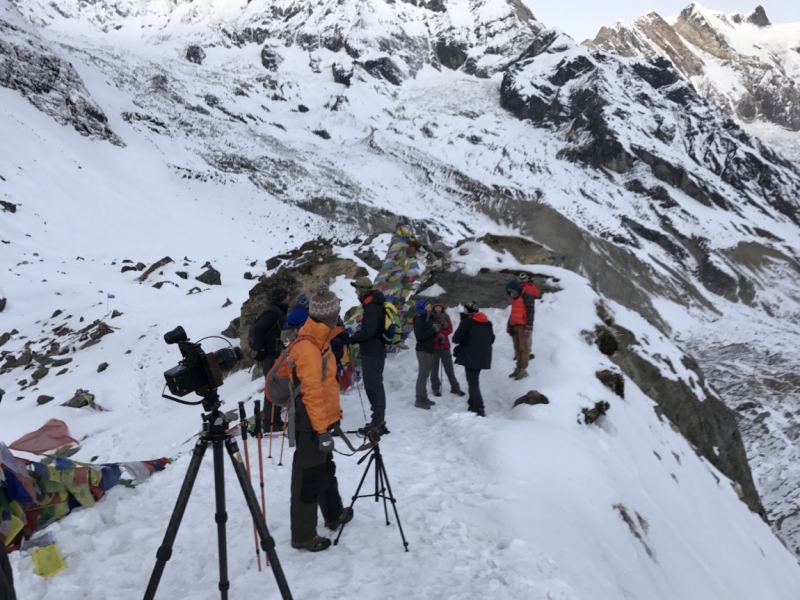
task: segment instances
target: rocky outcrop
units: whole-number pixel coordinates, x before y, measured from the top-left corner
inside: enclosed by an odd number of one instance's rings
[[[121,139],[110,129],[107,118],[100,107],[94,103],[81,78],[73,66],[65,60],[44,40],[37,35],[30,26],[24,23],[18,13],[4,0],[0,0],[0,86],[17,91],[35,107],[63,125],[68,125],[84,136],[106,141],[118,146],[124,145]]]

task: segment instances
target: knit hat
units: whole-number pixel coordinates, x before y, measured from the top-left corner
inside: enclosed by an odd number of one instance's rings
[[[471,314],[477,313],[479,310],[479,306],[475,301],[471,301],[469,302],[468,302],[464,305],[467,312]]]
[[[528,273],[522,272],[518,275],[518,278],[517,278],[519,282],[524,284],[525,283],[531,281],[531,277]]]
[[[332,328],[337,324],[339,316],[340,304],[339,298],[329,290],[329,286],[323,282],[319,282],[316,287],[315,294],[311,297],[309,305],[309,316],[324,323]]]
[[[300,293],[296,299],[294,304],[294,308],[307,311],[308,313],[309,307],[309,300],[308,296],[304,293]]]
[[[444,305],[440,298],[435,298],[430,302],[432,310],[436,308],[437,306],[441,306],[444,310]]]
[[[506,291],[513,291],[520,295],[522,294],[522,289],[520,283],[516,279],[509,282],[506,287]]]
[[[371,291],[373,288],[373,281],[368,277],[364,276],[359,278],[354,282],[351,282],[351,285],[358,291]]]
[[[271,292],[271,301],[277,303],[281,303],[289,294],[289,290],[285,288],[281,287],[276,287]]]

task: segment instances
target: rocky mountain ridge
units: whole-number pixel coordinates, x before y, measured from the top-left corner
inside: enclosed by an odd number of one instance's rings
[[[652,10],[628,24],[621,22],[609,27],[603,27],[594,39],[584,42],[588,47],[606,50],[628,57],[667,58],[683,76],[691,81],[700,94],[713,102],[742,123],[752,132],[775,144],[782,152],[797,162],[797,142],[800,137],[800,24],[772,24],[762,6],[747,14],[737,13],[727,14],[707,9],[693,2],[670,22]]]

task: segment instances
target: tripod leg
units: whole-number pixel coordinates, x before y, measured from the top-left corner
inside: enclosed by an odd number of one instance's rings
[[[278,466],[282,466],[282,462],[284,450],[284,445],[286,437],[287,432],[288,418],[289,420],[288,411],[287,407],[283,420],[284,420],[281,440],[281,444],[279,461]]]
[[[221,441],[215,441],[213,444],[213,458],[215,482],[215,490],[216,510],[215,519],[217,526],[219,565],[220,576],[219,585],[221,600],[227,600],[230,583],[228,579],[227,558],[226,528],[227,516],[225,501],[225,492],[224,471],[223,450]]]
[[[359,496],[359,493],[368,474],[371,465],[374,459],[374,453],[370,452],[369,456],[369,460],[366,468],[364,472],[357,488],[352,498],[350,506],[351,510],[355,503],[355,502]],[[339,540],[347,523],[343,523],[334,542],[334,545],[338,545]]]
[[[395,517],[398,523],[398,527],[400,532],[402,541],[406,552],[408,552],[408,542],[406,541],[400,520],[396,505],[396,499],[394,498],[382,458],[379,454],[378,465],[376,468],[380,468],[388,490],[390,500],[392,504]]]
[[[201,437],[195,445],[192,458],[179,494],[162,543],[156,554],[157,560],[150,579],[143,600],[152,600],[155,596],[166,562],[170,560],[172,552],[172,548],[194,484],[207,447],[207,440]]]
[[[283,600],[293,600],[276,552],[274,539],[269,532],[264,518],[259,508],[258,501],[250,480],[247,476],[236,441],[229,437],[225,443],[241,488],[253,520],[256,524],[261,541],[262,547],[266,554],[269,566],[271,567]]]
[[[379,475],[380,489],[376,488],[376,501],[379,494],[383,501],[385,515],[386,525],[389,526],[390,524],[388,513],[388,505],[387,507],[388,498],[386,494],[387,488],[386,488],[382,457],[379,456],[376,460],[376,471]]]

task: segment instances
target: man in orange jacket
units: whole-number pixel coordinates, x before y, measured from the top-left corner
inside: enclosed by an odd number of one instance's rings
[[[518,279],[510,281],[506,287],[507,292],[511,299],[511,312],[507,327],[507,333],[512,336],[516,363],[516,368],[509,376],[516,380],[520,380],[528,376],[527,369],[529,362],[532,344],[531,342],[535,309],[534,301],[542,295],[537,287],[531,282],[526,274],[521,274]]]
[[[290,521],[293,547],[314,552],[327,549],[331,544],[331,539],[317,535],[317,506],[321,510],[326,526],[333,531],[353,518],[353,509],[343,507],[336,477],[336,467],[332,455],[334,443],[330,433],[331,427],[342,419],[342,415],[336,371],[336,360],[331,349],[331,340],[344,330],[338,325],[340,301],[322,281],[310,299],[308,320],[298,333],[298,340],[290,350],[288,363],[293,365],[295,385],[300,392],[296,402],[295,420],[296,444],[292,468]]]

